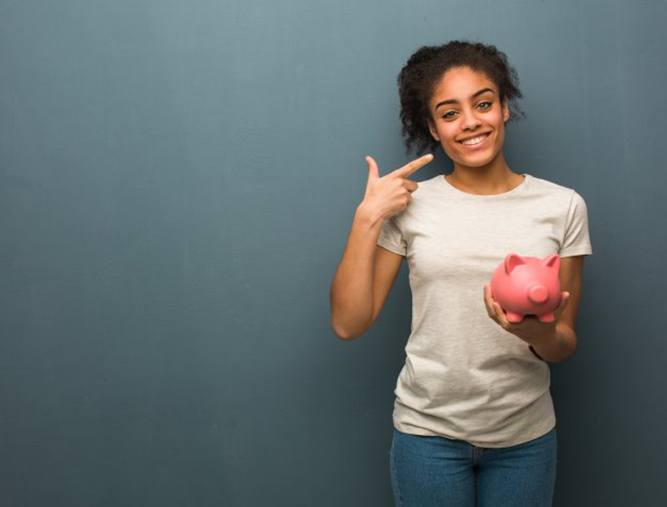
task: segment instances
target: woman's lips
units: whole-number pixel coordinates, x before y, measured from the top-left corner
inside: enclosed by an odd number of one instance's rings
[[[484,135],[484,139],[480,142],[476,144],[471,145],[467,145],[461,142],[458,142],[458,144],[465,148],[469,150],[473,150],[481,148],[481,147],[485,147],[489,139],[491,134],[489,133],[488,133]],[[476,137],[480,137],[482,136],[478,136]]]

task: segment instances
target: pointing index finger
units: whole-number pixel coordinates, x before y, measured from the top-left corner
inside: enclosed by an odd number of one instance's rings
[[[419,169],[427,164],[433,160],[433,155],[429,153],[418,158],[412,161],[398,169],[396,171],[397,174],[402,177],[408,177]]]

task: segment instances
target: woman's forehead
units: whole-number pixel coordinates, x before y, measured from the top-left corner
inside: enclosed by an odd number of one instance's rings
[[[441,76],[434,86],[431,98],[431,105],[440,104],[457,103],[470,101],[485,93],[489,95],[494,95],[498,93],[497,87],[493,81],[488,78],[485,73],[466,68],[455,68],[449,70]]]
[[[468,99],[466,92],[472,91],[476,91],[480,88],[487,87],[495,91],[498,89],[495,84],[485,73],[466,67],[458,67],[447,70],[437,82],[434,91],[441,93],[447,93],[458,96],[450,97],[456,99]]]

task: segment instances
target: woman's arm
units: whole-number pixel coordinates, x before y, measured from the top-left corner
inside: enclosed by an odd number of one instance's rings
[[[561,258],[559,275],[561,290],[569,293],[569,298],[556,323],[553,339],[545,339],[533,345],[533,349],[539,357],[548,362],[561,362],[573,355],[577,347],[577,337],[575,327],[575,323],[581,298],[584,255]]]
[[[510,323],[501,307],[492,297],[490,284],[484,285],[484,299],[488,315],[507,331],[512,333],[529,344],[533,353],[546,362],[562,362],[575,352],[577,345],[577,338],[575,330],[575,322],[581,295],[583,261],[584,255],[570,257],[561,258],[559,274],[562,296],[560,306],[553,312],[556,318],[554,322],[541,322],[535,316],[530,316],[524,319],[519,323]]]
[[[341,261],[334,276],[330,289],[331,327],[338,337],[344,339],[356,337],[363,333],[371,324],[373,305],[373,278],[374,256],[377,247],[376,244],[382,224],[382,220],[374,216],[360,204],[355,213],[347,244]]]
[[[377,221],[362,210],[357,210],[343,258],[334,277],[330,290],[331,326],[337,336],[342,339],[350,339],[359,337],[372,325],[380,312],[397,276],[403,257],[376,244],[384,220]]]
[[[368,179],[364,198],[357,208],[343,257],[334,276],[330,290],[331,326],[334,332],[339,338],[346,339],[356,338],[365,332],[372,324],[381,309],[398,272],[403,256],[384,249],[377,244],[385,220],[405,210],[410,203],[411,195],[418,187],[418,183],[407,178],[434,158],[431,154],[427,154],[381,177],[375,160],[369,156],[365,157],[368,164]]]

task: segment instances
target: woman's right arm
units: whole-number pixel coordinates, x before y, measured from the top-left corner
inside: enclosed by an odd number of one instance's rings
[[[363,208],[363,204],[357,208],[349,235],[346,248],[333,280],[330,291],[331,317],[331,326],[337,336],[342,339],[351,339],[362,335],[372,325],[380,311],[395,280],[403,257],[376,245],[383,220],[377,220]]]
[[[432,160],[432,155],[428,154],[417,159],[383,177],[379,177],[379,170],[374,160],[368,156],[369,176],[365,196],[355,213],[347,244],[341,261],[334,276],[330,290],[331,326],[336,335],[343,340],[359,337],[372,325],[380,311],[395,280],[403,257],[378,246],[377,242],[384,220],[404,210],[410,202],[411,192],[417,189],[418,184],[406,178]]]

